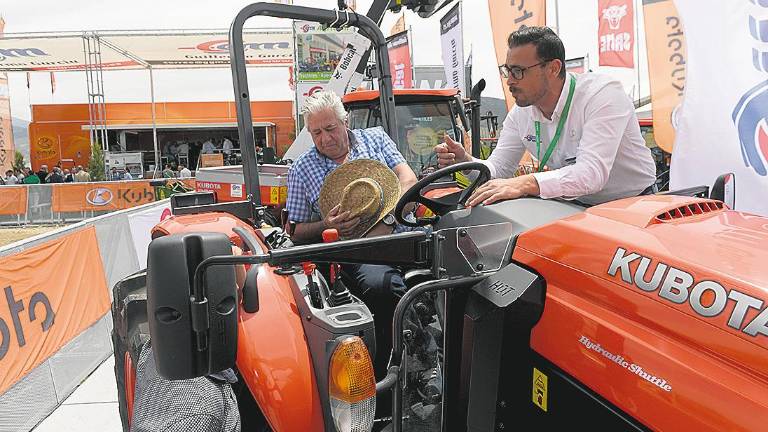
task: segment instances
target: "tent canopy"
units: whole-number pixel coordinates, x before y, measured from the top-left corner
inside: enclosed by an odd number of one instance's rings
[[[229,67],[228,31],[224,30],[174,31],[159,31],[103,31],[48,33],[8,33],[0,38],[0,71],[53,71],[84,70],[87,66],[100,67],[106,70],[140,69],[150,67],[157,69],[217,67]],[[243,35],[247,64],[261,66],[289,66],[293,64],[294,43],[291,30],[278,29],[246,30]]]

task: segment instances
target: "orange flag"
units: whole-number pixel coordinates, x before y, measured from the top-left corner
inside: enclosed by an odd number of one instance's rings
[[[687,44],[682,22],[672,0],[644,1],[643,6],[648,63],[650,74],[651,99],[653,106],[653,131],[656,144],[667,152],[672,153],[675,139],[675,130],[673,126],[673,118],[682,101],[686,78]]]
[[[507,39],[511,33],[523,27],[540,26],[546,25],[546,0],[531,0],[516,2],[493,0],[488,0],[489,12],[496,55],[499,66],[505,63],[507,51]],[[509,92],[505,81],[501,78],[508,110],[514,105],[514,99]]]
[[[390,31],[390,36],[403,32],[406,30],[405,23],[405,18],[403,13],[393,26]]]

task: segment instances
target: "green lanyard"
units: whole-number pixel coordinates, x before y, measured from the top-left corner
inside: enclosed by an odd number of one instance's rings
[[[536,135],[537,157],[539,160],[538,172],[541,172],[556,146],[559,140],[563,128],[568,116],[575,89],[576,81],[574,75],[571,75],[570,79],[569,92],[561,115],[558,124],[555,134],[546,151],[542,159],[540,153],[541,140],[541,133],[540,132],[541,126],[539,121],[534,122]]]

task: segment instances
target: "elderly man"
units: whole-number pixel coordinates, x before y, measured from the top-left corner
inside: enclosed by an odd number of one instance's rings
[[[402,191],[408,190],[418,180],[389,136],[380,128],[351,130],[347,128],[347,114],[339,97],[335,93],[322,91],[315,93],[306,100],[302,113],[314,143],[313,147],[300,156],[290,168],[288,182],[287,210],[290,220],[297,223],[292,237],[298,242],[309,243],[321,241],[323,230],[334,228],[344,237],[352,235],[360,221],[358,217],[352,217],[348,211],[341,211],[338,205],[321,216],[319,204],[320,191],[325,178],[345,162],[361,159],[377,160],[391,169],[397,175]],[[345,265],[344,270],[357,284],[349,288],[374,311],[378,347],[375,361],[377,377],[383,376],[391,347],[391,325],[395,305],[406,289],[400,273],[392,267],[379,265]]]
[[[290,219],[297,223],[293,236],[296,241],[308,243],[320,241],[323,230],[334,227],[343,236],[351,232],[359,220],[336,208],[321,218],[317,201],[324,178],[336,168],[345,162],[357,159],[371,159],[380,161],[392,169],[398,178],[403,192],[416,183],[416,176],[389,136],[380,128],[349,130],[346,125],[347,114],[339,97],[332,92],[317,92],[307,100],[302,113],[315,145],[296,160],[289,171],[287,207]]]
[[[506,63],[498,67],[517,103],[505,119],[497,147],[486,162],[494,179],[477,189],[467,204],[471,206],[529,195],[550,198],[576,199],[587,204],[597,204],[621,198],[654,192],[655,164],[641,134],[633,106],[619,82],[607,76],[595,74],[567,75],[565,69],[565,49],[561,40],[551,29],[544,27],[528,27],[514,32],[509,36]],[[435,147],[439,165],[444,166],[473,159],[461,146],[446,136],[445,142]],[[540,171],[545,165],[552,170],[513,177],[526,149],[538,159]]]

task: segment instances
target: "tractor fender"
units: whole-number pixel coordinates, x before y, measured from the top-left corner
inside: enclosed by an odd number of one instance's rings
[[[227,235],[232,243],[243,249],[242,241],[238,235],[232,229],[239,226],[253,234],[254,231],[252,227],[238,218],[230,214],[221,212],[211,212],[205,213],[185,215],[176,215],[168,217],[153,227],[151,234],[152,239],[167,235],[192,232],[218,232]]]
[[[276,275],[275,268],[265,265],[260,266],[257,280],[260,310],[251,314],[240,308],[238,335],[237,368],[273,431],[315,431],[324,429],[323,414],[310,354],[300,316],[291,288],[293,277]]]

